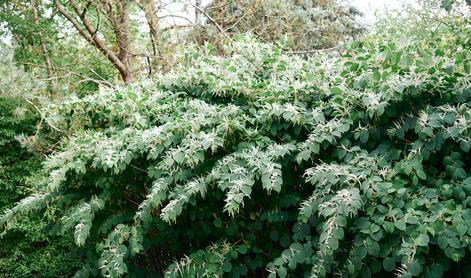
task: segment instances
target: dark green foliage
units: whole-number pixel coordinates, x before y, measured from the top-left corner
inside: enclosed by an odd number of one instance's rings
[[[48,177],[32,194],[4,213],[0,224],[9,228],[22,213],[54,208],[63,216],[57,224],[65,234],[73,235],[78,249],[87,253],[87,263],[77,276],[129,276],[206,277],[323,277],[332,275],[362,277],[397,275],[403,277],[440,277],[447,273],[461,276],[469,266],[471,231],[470,149],[471,124],[470,19],[450,16],[439,19],[396,19],[379,28],[377,33],[346,47],[340,54],[321,53],[306,60],[283,53],[280,48],[247,39],[232,43],[225,58],[190,50],[182,52],[182,64],[154,82],[121,88],[109,88],[83,98],[72,97],[46,108],[47,122],[70,133],[46,162],[44,170]]]
[[[48,235],[47,230],[50,219],[37,216],[23,216],[14,223],[6,233],[2,233],[0,240],[0,274],[5,276],[18,277],[52,277],[67,276],[74,272],[79,266],[77,258],[73,256],[70,241],[65,238],[55,237]],[[21,134],[35,134],[35,124],[38,120],[36,114],[23,107],[21,99],[0,97],[0,210],[4,210],[31,193],[33,181],[32,176],[40,170],[40,159],[20,146],[19,142],[14,137]]]
[[[36,120],[36,115],[32,114],[28,109],[21,107],[21,101],[17,99],[0,98],[0,184],[2,190],[22,190],[21,188],[25,183],[26,175],[21,174],[30,169],[38,169],[39,164],[36,159],[25,159],[32,156],[27,154],[25,150],[21,148],[14,137],[22,133],[32,133],[34,130],[34,123]],[[20,163],[14,163],[18,161],[18,156],[25,160]],[[0,207],[4,208],[5,204],[0,203]],[[11,200],[7,203],[11,204]]]
[[[5,275],[10,275],[14,277],[64,277],[71,276],[74,272],[82,266],[78,258],[78,254],[73,252],[71,241],[72,240],[49,235],[46,232],[48,228],[47,223],[50,222],[46,219],[39,219],[36,217],[22,217],[20,221],[11,228],[8,232],[0,241],[2,245],[0,252],[0,272]]]

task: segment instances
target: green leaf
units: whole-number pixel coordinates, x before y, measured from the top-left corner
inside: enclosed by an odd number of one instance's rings
[[[232,263],[230,261],[226,261],[226,263],[225,261],[222,268],[224,272],[231,272],[232,268]]]
[[[379,71],[377,70],[376,69],[373,73],[373,79],[376,81],[380,81],[381,79],[381,75]]]
[[[437,242],[439,246],[441,249],[445,249],[448,245],[448,241],[447,237],[443,236],[439,236],[437,239]]]
[[[390,257],[386,257],[383,261],[383,267],[386,271],[390,272],[394,270],[396,265],[395,262],[394,258]]]
[[[342,90],[338,87],[331,87],[330,89],[331,93],[334,93],[332,94],[338,95],[342,93]]]
[[[363,266],[361,269],[361,270],[360,274],[362,278],[371,278],[371,272],[368,266],[364,265]]]
[[[363,130],[360,134],[360,139],[361,143],[366,143],[368,141],[369,135],[369,133],[366,129],[364,132]]]
[[[371,245],[367,246],[367,250],[370,255],[375,256],[379,255],[380,251],[380,247],[378,243],[375,241],[373,241]]]
[[[290,242],[290,240],[288,236],[287,235],[283,235],[282,237],[281,235],[280,242],[280,243],[283,248],[287,248],[289,246]]]
[[[441,4],[442,8],[443,8],[448,12],[450,12],[453,6],[454,0],[442,0]]]
[[[418,170],[417,173],[417,175],[420,179],[425,180],[426,180],[426,175],[424,171],[420,170]]]
[[[393,233],[395,229],[394,226],[395,226],[392,222],[388,222],[386,221],[383,223],[383,227],[385,231],[389,233]]]
[[[238,251],[240,254],[246,254],[248,250],[246,245],[244,244],[243,244],[239,246]]]
[[[222,225],[223,224],[221,219],[220,218],[216,218],[213,222],[213,224],[217,227],[221,227]]]
[[[457,249],[460,248],[461,248],[461,242],[455,237],[449,237],[447,241],[450,246]]]
[[[415,216],[406,216],[405,222],[409,224],[419,224],[419,219]]]
[[[471,196],[471,177],[466,178],[463,182],[463,189],[466,191],[467,195]]]
[[[358,63],[353,63],[350,65],[350,69],[349,67],[350,71],[351,71],[353,72],[358,70],[360,66],[360,64]]]
[[[279,239],[279,231],[277,230],[271,230],[270,233],[270,239],[273,241],[278,241]]]
[[[427,234],[421,234],[415,239],[415,243],[419,246],[428,246],[429,242],[429,238]]]
[[[405,231],[406,229],[406,225],[404,221],[402,220],[398,220],[394,222],[394,226],[398,229],[402,231]]]
[[[277,272],[280,278],[285,278],[287,275],[287,271],[285,267],[280,267]]]
[[[183,152],[179,151],[175,152],[177,153],[174,153],[173,159],[178,163],[182,163],[183,162],[185,158],[185,154]]]
[[[414,276],[419,276],[420,272],[421,274],[422,269],[421,265],[416,261],[411,262],[413,263],[408,264],[407,269],[410,274]]]
[[[467,153],[468,152],[469,152],[471,145],[468,141],[461,141],[460,143],[460,147],[463,151]]]
[[[456,227],[458,234],[462,236],[466,234],[467,228],[467,226],[465,224],[461,223],[456,226]]]
[[[340,226],[341,227],[345,227],[347,224],[347,218],[345,216],[341,215],[339,216],[337,216],[335,220],[336,224]]]
[[[433,264],[430,268],[428,273],[426,275],[427,278],[439,278],[443,276],[443,267],[439,264]]]

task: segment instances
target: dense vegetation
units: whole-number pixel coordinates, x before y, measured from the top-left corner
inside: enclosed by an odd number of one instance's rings
[[[404,277],[418,276],[433,277],[465,275],[469,268],[471,221],[470,133],[471,129],[471,33],[469,17],[451,15],[438,17],[409,16],[384,20],[375,33],[335,51],[320,52],[306,58],[287,53],[284,43],[267,44],[250,37],[242,37],[226,46],[227,57],[217,56],[213,47],[183,49],[170,73],[158,75],[153,81],[140,82],[123,87],[106,87],[82,97],[73,96],[45,105],[41,112],[50,138],[60,138],[35,179],[31,194],[6,211],[0,218],[0,224],[7,235],[21,228],[22,219],[29,215],[44,225],[46,219],[53,226],[51,230],[63,235],[64,247],[48,245],[51,249],[68,248],[66,236],[73,236],[83,268],[75,275],[82,277],[103,275],[107,277],[164,275],[168,277],[323,277],[327,275],[372,277],[389,273]]]
[[[397,15],[384,15],[371,33],[349,42],[364,31],[356,22],[359,12],[342,2],[327,0],[299,1],[213,1],[203,9],[200,1],[189,2],[196,15],[190,26],[160,26],[166,16],[158,14],[167,7],[164,1],[132,0],[100,1],[4,1],[0,0],[0,26],[12,36],[13,48],[0,45],[0,248],[0,277],[379,277],[468,277],[470,272],[471,230],[471,19],[468,0],[422,1],[417,8],[406,8]],[[172,55],[177,43],[185,44]],[[125,84],[116,85],[118,75]]]
[[[34,88],[40,88],[37,83],[31,80],[28,75],[14,66],[8,53],[2,53],[1,59],[2,65],[0,72],[3,78],[1,82],[0,113],[0,210],[4,210],[12,206],[16,202],[29,195],[34,189],[35,175],[40,175],[40,157],[29,152],[21,146],[18,140],[19,135],[25,137],[36,134],[35,125],[40,121],[37,113],[24,105],[24,101],[17,95]],[[52,235],[45,231],[55,216],[51,215],[36,215],[19,217],[17,222],[11,226],[9,232],[1,234],[0,263],[0,275],[14,275],[14,277],[56,277],[71,274],[79,268],[79,262],[71,252],[73,247],[71,237],[62,238]]]
[[[215,34],[213,26],[229,22],[229,18],[217,17],[211,13],[212,5],[204,8],[199,0],[190,6],[172,1],[127,0],[105,1],[0,0],[0,41],[11,43],[11,47],[0,43],[0,76],[0,193],[0,213],[14,206],[16,202],[37,191],[46,172],[41,171],[41,164],[56,148],[62,137],[71,136],[71,132],[57,129],[46,121],[43,109],[50,103],[57,103],[71,95],[84,96],[95,93],[100,86],[113,87],[119,74],[127,83],[145,77],[154,77],[160,72],[168,70],[175,61],[174,50],[176,45],[193,43],[194,39],[201,45],[208,40],[217,45],[223,44],[237,34],[238,22],[232,22]],[[93,254],[89,248],[74,248],[73,234],[61,232],[60,219],[64,211],[56,206],[50,206],[40,213],[19,216],[7,229],[0,231],[0,276],[27,277],[69,277],[75,273],[83,260]],[[297,10],[288,17],[282,17],[272,22],[263,22],[268,29],[264,31],[265,35],[277,40],[281,36],[274,26],[282,25],[291,30],[294,37],[304,28],[312,28],[316,21],[322,20],[323,26],[319,30],[330,29],[327,36],[322,32],[311,34],[311,38],[326,36],[331,44],[343,41],[345,29],[337,29],[329,27],[339,18],[353,25],[355,19],[334,1],[324,3],[322,9],[315,7],[322,2],[311,0],[301,10]],[[249,11],[252,23],[261,23],[273,10],[261,9],[254,15]],[[181,15],[168,14],[167,5],[183,8]],[[156,263],[151,260],[139,265],[150,266],[149,271],[156,272],[162,271],[155,267]],[[300,25],[296,22],[306,13],[311,14],[310,20]],[[233,6],[233,2],[219,2],[216,7],[223,9]],[[264,0],[264,5],[276,7],[275,0]],[[185,25],[174,21],[180,18],[187,17]],[[316,47],[324,47],[323,42],[318,41]],[[313,9],[324,13],[313,14]],[[133,273],[142,273],[134,268]],[[196,17],[190,18],[195,11]]]

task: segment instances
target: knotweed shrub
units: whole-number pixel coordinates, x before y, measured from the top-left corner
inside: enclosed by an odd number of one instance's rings
[[[379,32],[336,53],[320,53],[306,59],[284,53],[280,47],[258,43],[251,38],[235,42],[228,49],[229,57],[214,56],[209,48],[204,52],[187,49],[181,53],[181,64],[155,81],[122,88],[105,89],[84,98],[71,98],[45,108],[48,123],[69,133],[46,162],[44,170],[48,177],[38,191],[5,212],[0,221],[7,229],[18,214],[59,208],[66,211],[57,227],[62,233],[73,233],[77,247],[88,251],[83,268],[76,276],[164,275],[168,277],[277,277],[372,276],[385,275],[438,277],[449,271],[456,275],[468,268],[471,228],[470,133],[471,129],[470,46],[471,32],[469,17],[450,17],[411,24],[396,22],[401,31]]]

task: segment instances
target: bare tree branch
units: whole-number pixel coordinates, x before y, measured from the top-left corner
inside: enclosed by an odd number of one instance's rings
[[[120,51],[118,54],[106,47],[103,41],[98,37],[97,32],[98,30],[93,27],[90,21],[86,18],[85,13],[80,7],[78,3],[74,0],[70,0],[68,1],[74,10],[76,14],[80,18],[81,24],[68,12],[65,9],[62,5],[60,0],[53,0],[58,10],[75,28],[80,34],[83,37],[92,44],[116,67],[125,83],[128,83],[132,81],[132,72],[130,69],[128,48],[129,48],[128,20],[130,20],[120,0],[114,0],[117,4],[118,10],[120,13],[120,22],[115,27],[115,31],[117,38]]]
[[[200,7],[192,3],[190,2],[192,1],[188,1],[190,5],[194,7],[195,9],[199,11],[214,24],[221,33],[228,39],[230,39],[229,35],[228,35],[220,25],[208,14]]]

